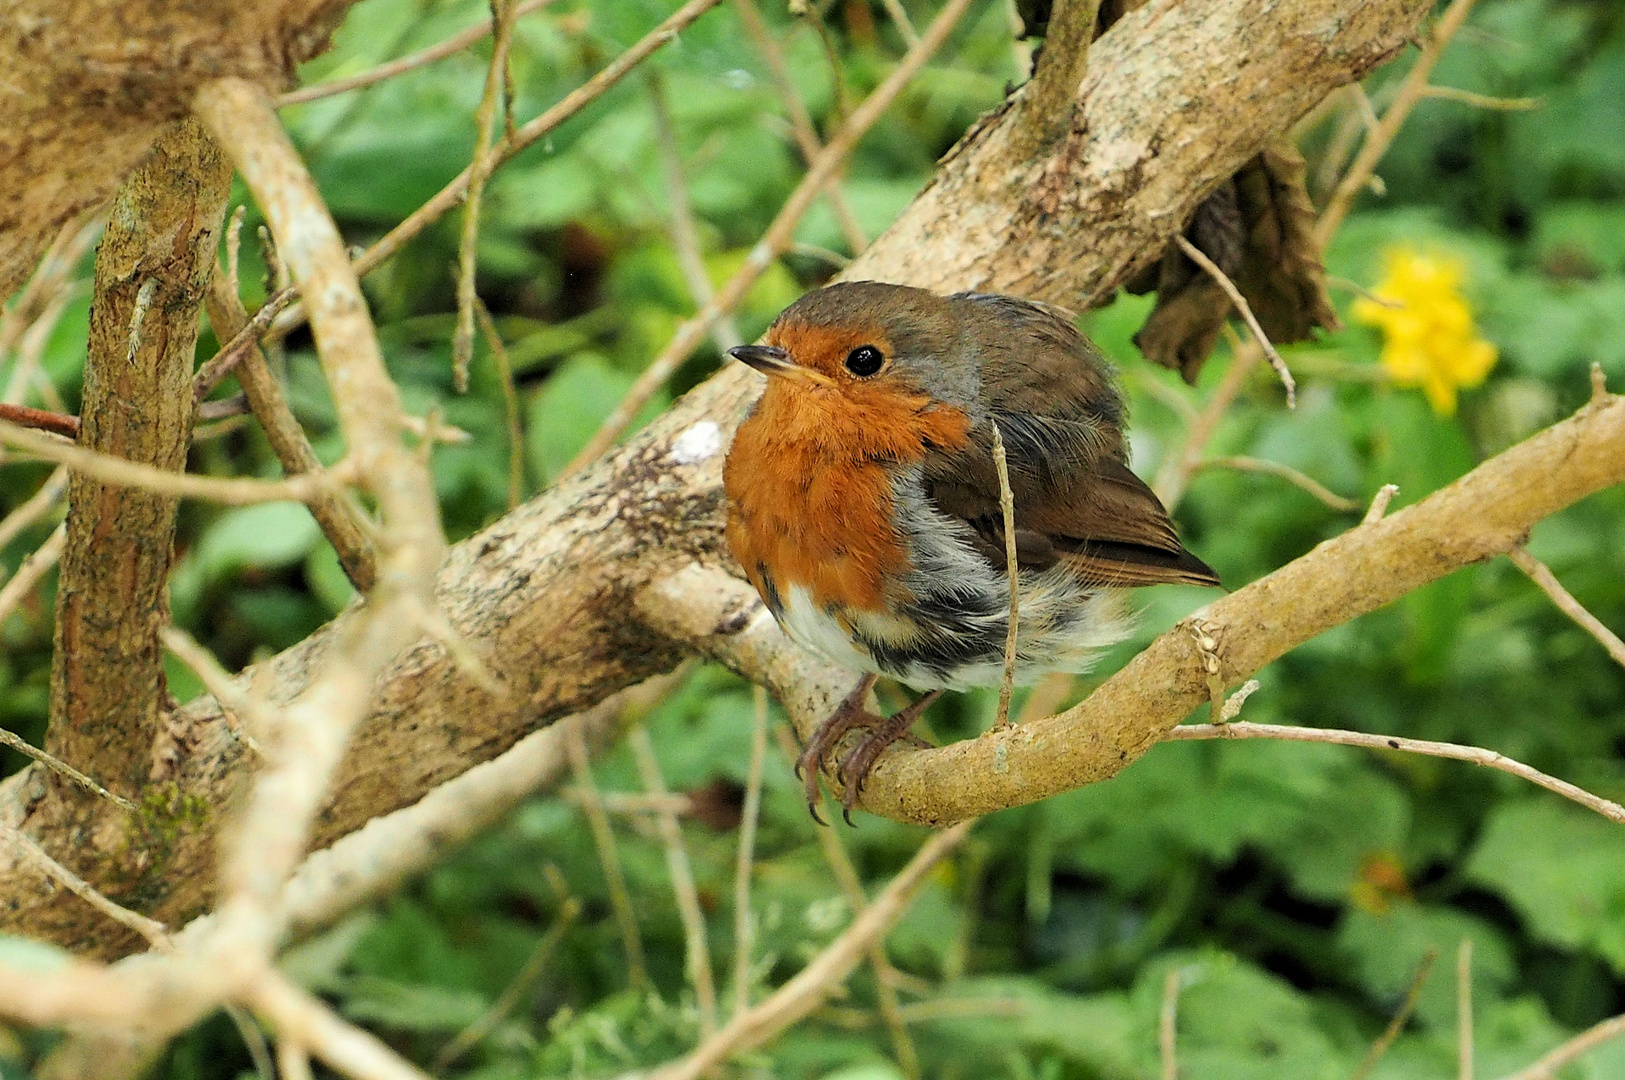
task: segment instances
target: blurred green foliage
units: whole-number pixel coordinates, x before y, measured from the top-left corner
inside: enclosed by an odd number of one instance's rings
[[[1412,1021],[1372,1075],[1380,1080],[1454,1076],[1456,948],[1469,939],[1479,1076],[1522,1067],[1568,1034],[1625,1008],[1625,836],[1617,826],[1510,777],[1452,762],[1323,745],[1185,742],[1158,747],[1116,779],[988,819],[931,880],[889,942],[926,1077],[1130,1080],[1157,1076],[1158,1017],[1169,971],[1179,978],[1178,1058],[1188,1080],[1327,1080],[1350,1076],[1432,950],[1440,957]],[[1404,242],[1459,257],[1481,330],[1501,350],[1498,366],[1449,419],[1383,380],[1377,331],[1359,325],[1287,352],[1303,386],[1295,413],[1261,372],[1220,427],[1209,452],[1279,460],[1362,503],[1387,482],[1411,503],[1584,402],[1590,363],[1625,382],[1625,10],[1609,0],[1483,0],[1433,81],[1482,94],[1540,99],[1531,111],[1492,111],[1449,100],[1423,101],[1380,168],[1386,195],[1367,195],[1328,253],[1333,276],[1370,286],[1387,245]],[[618,819],[619,846],[648,958],[651,991],[631,988],[592,836],[574,802],[547,797],[396,895],[295,949],[289,971],[422,1063],[496,1001],[572,895],[586,910],[518,1006],[446,1074],[482,1078],[595,1077],[667,1059],[695,1042],[699,1020],[683,974],[683,938],[659,841],[643,819]],[[672,250],[648,80],[634,75],[500,171],[488,189],[479,250],[480,288],[511,350],[522,405],[524,494],[542,490],[694,306]],[[1454,575],[1307,644],[1262,672],[1249,719],[1360,729],[1489,746],[1614,799],[1625,798],[1625,673],[1514,568],[1501,560]],[[726,3],[657,54],[711,274],[719,282],[741,261],[801,173],[770,75]],[[428,69],[283,113],[350,240],[374,240],[467,164],[488,42]],[[301,510],[184,507],[173,590],[176,618],[234,667],[296,642],[351,599],[332,552]],[[414,413],[435,412],[473,437],[436,453],[435,477],[452,537],[465,537],[505,512],[510,450],[501,383],[482,345],[468,395],[453,394],[448,361],[457,219],[438,224],[367,281],[389,361]],[[936,158],[1025,71],[1007,5],[987,0],[857,151],[843,186],[871,237],[928,181]],[[704,668],[646,718],[670,787],[692,793],[709,812],[684,826],[720,980],[731,970],[735,826],[753,714],[748,687]],[[757,998],[790,975],[849,922],[787,763],[770,754],[752,903],[759,927],[750,975]],[[1177,510],[1186,541],[1235,588],[1355,523],[1273,476],[1203,469]],[[520,23],[512,52],[517,117],[534,116],[638,38],[673,6],[661,0],[565,1]],[[902,40],[879,2],[824,4],[831,55],[809,24],[762,3],[812,115],[825,131],[896,63]],[[866,967],[841,999],[730,1069],[730,1076],[886,1080],[899,1076]],[[1530,547],[1604,623],[1625,628],[1625,493],[1615,489],[1540,524]],[[1150,301],[1123,297],[1084,324],[1122,370],[1134,403],[1136,467],[1149,477],[1184,433],[1176,398],[1200,404],[1229,360],[1222,350],[1194,391],[1145,364],[1129,341]],[[304,82],[349,75],[443,38],[485,11],[475,0],[363,0]],[[0,722],[37,739],[46,713],[51,597],[31,598],[0,629]],[[843,234],[823,204],[737,314],[747,337],[831,271]],[[216,1017],[178,1041],[154,1075],[182,1080],[247,1075],[249,1062],[231,1025]],[[339,455],[335,421],[307,335],[293,337],[284,357],[293,404],[325,458]],[[920,843],[921,831],[864,815],[840,836],[875,889]],[[195,470],[274,476],[275,458],[252,424],[198,444]],[[45,372],[73,405],[89,301],[73,300],[45,352]],[[1167,587],[1140,594],[1141,632],[1101,666],[1107,673],[1210,594]],[[973,735],[992,717],[991,693],[945,701],[929,718],[939,738]],[[1595,1051],[1561,1075],[1567,1080],[1625,1076],[1624,1041]],[[597,766],[606,791],[642,790],[623,748]],[[0,495],[13,506],[38,485],[44,469],[14,466],[0,475]],[[265,294],[251,208],[242,271],[250,302]],[[708,344],[672,380],[680,394],[720,363]],[[1342,116],[1305,135],[1313,177]],[[1415,51],[1368,80],[1380,108]],[[3,552],[8,568],[45,537],[46,522]],[[19,1063],[36,1044],[7,1041],[0,1058]],[[171,686],[183,700],[198,687],[176,667]],[[935,5],[904,0],[922,26]]]

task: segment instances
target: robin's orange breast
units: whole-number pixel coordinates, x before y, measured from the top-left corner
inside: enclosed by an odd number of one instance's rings
[[[822,610],[883,611],[899,598],[900,580],[909,571],[908,554],[897,528],[892,484],[895,471],[921,461],[928,446],[957,447],[966,440],[970,419],[961,411],[883,386],[839,389],[805,388],[773,380],[737,434],[725,468],[725,487],[730,501],[727,536],[734,555],[768,604],[800,586]]]

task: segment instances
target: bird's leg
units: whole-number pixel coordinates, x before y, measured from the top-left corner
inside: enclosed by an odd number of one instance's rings
[[[892,743],[907,735],[913,724],[924,711],[941,696],[942,691],[934,689],[883,721],[868,725],[871,729],[869,734],[843,758],[837,770],[837,775],[843,786],[843,815],[850,826],[850,811],[855,807],[867,775],[878,758]]]
[[[796,762],[795,771],[804,784],[810,813],[819,824],[826,824],[818,813],[817,808],[820,801],[819,774],[824,757],[852,727],[874,727],[882,721],[865,708],[865,702],[878,677],[874,674],[866,674],[836,709],[813,733]]]

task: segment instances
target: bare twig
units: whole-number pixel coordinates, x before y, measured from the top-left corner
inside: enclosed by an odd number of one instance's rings
[[[1336,494],[1302,472],[1283,463],[1246,456],[1226,456],[1206,459],[1201,464],[1202,468],[1224,468],[1275,476],[1288,481],[1332,509],[1341,512],[1352,512],[1360,509],[1359,503]]]
[[[1617,663],[1625,667],[1625,642],[1572,596],[1546,565],[1520,546],[1508,552],[1508,558],[1536,584],[1552,601],[1556,607],[1597,640]]]
[[[920,1068],[917,1050],[908,1032],[896,988],[902,977],[886,955],[885,934],[881,934],[867,946],[866,955],[874,974],[878,1012],[890,1035],[897,1065],[907,1080],[920,1080]],[[814,831],[826,862],[845,896],[855,919],[869,907],[870,901],[838,830],[815,826]],[[781,725],[775,733],[786,761],[795,763],[800,751],[790,727]]]
[[[311,1068],[308,1049],[294,1038],[285,1036],[278,1041],[276,1058],[277,1066],[283,1080],[315,1080]]]
[[[245,341],[235,371],[245,397],[287,475],[320,476],[325,471],[303,429],[288,404],[280,382],[252,334],[244,338],[247,316],[239,297],[231,285],[229,273],[223,275],[217,267],[204,300],[206,309],[217,334],[226,333]],[[376,552],[357,508],[337,489],[315,492],[307,505],[334,549],[341,566],[358,591],[368,592],[376,580]]]
[[[514,1008],[541,975],[562,941],[579,916],[582,908],[580,901],[573,897],[567,897],[553,921],[519,971],[490,1006],[472,1023],[461,1031],[436,1054],[433,1068],[442,1072],[486,1037]]]
[[[686,968],[695,993],[702,1035],[709,1039],[717,1030],[717,1004],[704,913],[700,905],[689,858],[675,814],[664,812],[657,815],[657,822],[665,850],[666,860],[685,935]],[[639,727],[628,736],[644,785],[652,794],[665,795],[667,791],[652,743],[645,728]]]
[[[458,256],[457,315],[452,344],[454,387],[459,392],[466,392],[475,338],[476,264],[480,212],[485,183],[491,171],[485,166],[491,147],[507,63],[510,38],[516,10],[512,0],[491,0],[496,23],[492,54],[481,99],[476,111],[476,135],[473,156],[469,168],[470,182],[464,201],[464,212]]]
[[[231,505],[246,505],[278,501],[308,502],[315,494],[339,486],[350,470],[341,465],[322,475],[307,475],[276,481],[235,478],[220,478],[178,473],[83,448],[0,420],[0,440],[45,460],[56,462],[106,483],[141,488],[161,494],[206,500]]]
[[[138,808],[133,802],[107,789],[89,776],[28,743],[7,729],[0,728],[0,743],[39,762],[46,767],[83,787],[88,791],[117,805],[128,813],[136,813]]]
[[[452,56],[492,33],[494,20],[488,17],[434,45],[352,76],[332,80],[284,93],[276,98],[275,105],[279,109],[320,99],[363,88]],[[524,0],[513,8],[512,19],[516,20],[551,5],[556,0]]]
[[[1387,1052],[1399,1035],[1418,1004],[1422,990],[1439,955],[1437,948],[1429,948],[1423,957],[1402,1003],[1384,1030],[1375,1041],[1349,1080],[1363,1080]]]
[[[751,287],[790,243],[797,223],[851,150],[943,42],[971,0],[948,0],[917,48],[912,50],[844,123],[817,158],[737,272],[696,315],[683,323],[663,351],[650,363],[581,451],[565,467],[561,475],[570,476],[613,446],[629,424],[723,314],[734,309]]]
[[[1182,981],[1182,970],[1176,966],[1168,971],[1165,977],[1161,1008],[1159,1014],[1159,1054],[1162,1080],[1178,1080],[1177,1053],[1177,1010]]]
[[[88,903],[102,914],[139,934],[155,948],[166,948],[169,942],[168,929],[161,923],[118,905],[48,854],[25,833],[18,829],[0,828],[0,835],[5,836],[24,857],[53,880]]]
[[[59,524],[39,548],[25,556],[14,575],[0,587],[0,625],[4,622],[19,603],[35,589],[43,578],[59,561],[65,546],[66,536],[66,524]]]
[[[43,431],[73,439],[78,436],[80,428],[79,417],[26,406],[0,403],[0,420],[22,427]]]
[[[1009,726],[1009,713],[1013,689],[1018,642],[1019,590],[1019,572],[1013,495],[1009,480],[1006,450],[997,422],[992,421],[993,459],[999,485],[1004,536],[1009,598],[1003,672],[999,692],[995,726],[1000,729]]]
[[[1362,525],[1372,525],[1382,520],[1393,498],[1399,491],[1398,486],[1393,484],[1383,484],[1372,499],[1371,503],[1362,519]]]
[[[901,0],[881,0],[883,6],[903,37],[906,46],[911,48],[918,44],[919,36]]]
[[[788,113],[793,136],[804,161],[809,166],[815,161],[823,147],[801,94],[791,75],[782,50],[756,8],[756,0],[734,0],[734,6],[747,35],[763,58]],[[868,246],[868,238],[855,216],[837,178],[832,178],[825,191],[838,225],[853,255],[861,253]],[[917,43],[917,38],[908,42],[911,48]],[[832,252],[838,261],[845,258]]]
[[[757,1006],[731,1019],[729,1023],[688,1055],[649,1074],[646,1080],[698,1080],[732,1057],[763,1044],[816,1008],[852,971],[870,944],[878,939],[902,916],[928,871],[963,839],[973,822],[965,821],[934,834],[868,907],[804,969]]]
[[[1366,187],[1377,164],[1385,153],[1417,102],[1422,99],[1427,89],[1427,81],[1445,48],[1464,23],[1476,0],[1453,0],[1422,45],[1419,55],[1402,82],[1393,101],[1384,112],[1376,128],[1368,133],[1366,140],[1328,200],[1316,224],[1315,237],[1317,243],[1323,250],[1342,222],[1359,192]]]
[[[291,1038],[337,1071],[357,1080],[430,1080],[427,1075],[402,1058],[377,1038],[342,1019],[321,1001],[297,986],[275,969],[267,967],[249,994],[251,1006],[275,1025],[280,1038]]]
[[[229,77],[203,85],[193,103],[194,110],[230,154],[277,236],[279,252],[306,295],[319,357],[326,373],[350,454],[382,509],[378,583],[346,635],[329,651],[314,682],[283,710],[278,761],[261,773],[243,811],[237,835],[222,863],[228,899],[220,911],[219,935],[241,937],[267,952],[277,938],[277,896],[305,849],[308,832],[352,731],[371,697],[375,677],[421,630],[420,613],[434,608],[434,576],[445,548],[428,464],[404,444],[400,396],[385,367],[367,307],[341,237],[310,176],[279,122],[262,86]],[[331,1056],[315,1039],[305,1040],[318,1055]]]
[[[1553,1080],[1559,1069],[1606,1042],[1625,1034],[1625,1015],[1620,1015],[1600,1022],[1550,1051],[1535,1062],[1514,1074],[1507,1076],[1504,1080]]]
[[[655,69],[650,69],[647,79],[655,121],[656,140],[671,212],[669,224],[678,263],[696,307],[701,308],[712,301],[714,294],[703,258],[698,231],[689,198],[677,136],[662,78]],[[710,329],[718,351],[723,354],[744,341],[731,315],[722,315]]]
[[[1173,727],[1164,737],[1167,741],[1222,738],[1262,738],[1359,746],[1371,749],[1394,750],[1462,761],[1508,773],[1541,786],[1619,823],[1625,824],[1625,807],[1493,751],[1479,747],[1335,729],[1325,729],[1245,722],[1224,724],[1190,724]]]
[[[1527,111],[1539,108],[1545,103],[1542,98],[1519,97],[1515,98],[1486,95],[1452,87],[1429,85],[1424,87],[1421,97],[1456,102],[1479,108],[1501,111]]]
[[[565,746],[570,759],[575,782],[580,795],[578,800],[593,836],[613,911],[620,931],[630,987],[640,990],[648,983],[641,936],[621,865],[613,830],[592,775],[584,738],[578,730],[566,736]]]
[[[193,391],[195,400],[201,401],[241,363],[262,337],[266,336],[275,320],[295,298],[295,292],[290,288],[283,288],[266,299],[252,317],[246,321],[212,357],[200,367],[193,379]],[[228,286],[219,295],[235,297],[239,294]]]
[[[755,840],[761,805],[762,783],[767,741],[768,703],[765,688],[753,687],[753,723],[750,760],[740,826],[736,858],[734,893],[735,920],[734,991],[733,1014],[738,1015],[748,1009],[750,1002],[749,979],[754,920],[750,899]]]
[[[1472,962],[1473,944],[1471,938],[1463,938],[1459,946],[1457,960],[1457,1002],[1458,1080],[1474,1080],[1474,1023],[1472,999]]]
[[[69,472],[65,466],[59,466],[30,498],[0,520],[0,549],[4,548],[26,529],[32,526],[54,509],[66,494]]]
[[[524,479],[524,436],[521,405],[507,349],[486,306],[476,296],[475,309],[482,335],[492,356],[502,388],[509,448],[509,479],[507,505],[509,510],[515,509],[523,501]]]
[[[1249,328],[1285,387],[1288,408],[1296,408],[1296,384],[1284,360],[1267,337],[1243,294],[1217,264],[1181,234],[1176,234],[1174,239],[1184,254],[1204,270],[1226,293]]]
[[[165,648],[193,672],[207,691],[219,701],[228,719],[247,746],[263,759],[267,756],[261,740],[270,741],[276,733],[275,720],[266,704],[251,691],[240,689],[232,677],[212,654],[183,629],[170,625],[159,632]],[[238,717],[247,722],[247,730],[243,730],[235,722]]]
[[[1232,360],[1220,382],[1202,408],[1196,420],[1188,425],[1185,439],[1177,451],[1169,453],[1162,462],[1152,486],[1160,501],[1171,509],[1180,502],[1192,477],[1201,466],[1207,446],[1263,353],[1256,340],[1237,346],[1232,344]]]

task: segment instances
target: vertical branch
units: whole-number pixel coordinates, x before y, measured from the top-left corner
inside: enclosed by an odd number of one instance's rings
[[[434,605],[433,580],[445,547],[426,456],[413,453],[403,441],[404,416],[397,388],[390,379],[346,247],[309,174],[276,117],[268,94],[255,84],[229,77],[204,85],[193,102],[196,113],[230,153],[275,233],[278,251],[304,295],[316,344],[354,465],[379,502],[383,520],[378,539],[378,580],[362,613],[332,642],[316,680],[285,709],[280,760],[261,776],[245,809],[236,844],[224,865],[225,884],[237,894],[221,926],[254,935],[267,950],[276,932],[273,916],[277,893],[303,852],[310,823],[319,808],[350,733],[372,695],[374,678],[400,650],[417,638]]]
[[[657,813],[657,824],[665,848],[668,867],[686,939],[686,964],[696,995],[702,1035],[709,1040],[717,1030],[717,1004],[704,913],[700,905],[691,866],[676,815],[667,805]],[[652,743],[645,728],[639,727],[628,736],[644,784],[651,795],[662,797],[668,794]]]
[[[235,373],[250,406],[286,474],[320,473],[322,466],[290,407],[257,339],[249,338]],[[376,576],[375,556],[370,540],[349,504],[335,491],[321,491],[310,499],[309,508],[338,555],[341,567],[359,592],[371,590]],[[230,274],[215,270],[205,304],[218,339],[231,340],[249,324],[248,316],[236,291],[230,285]]]
[[[1025,121],[1021,138],[1013,143],[1014,152],[1021,157],[1030,157],[1042,146],[1063,132],[1070,122],[1072,108],[1087,69],[1087,56],[1097,19],[1100,0],[1056,0],[1034,74],[1021,105]]]
[[[735,903],[734,1014],[743,1013],[749,1006],[749,972],[754,923],[750,902],[755,839],[761,804],[762,780],[766,751],[768,708],[766,689],[758,685],[753,690],[754,717],[750,760],[736,856],[734,899]]]
[[[229,191],[231,169],[222,153],[194,121],[173,124],[121,189],[98,253],[78,443],[88,449],[177,472],[184,468],[194,416],[190,380],[202,302]],[[67,535],[58,590],[47,748],[120,793],[136,793],[143,784],[165,694],[159,631],[169,620],[167,584],[177,500],[172,496],[111,484],[77,472],[70,481]]]

